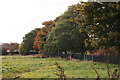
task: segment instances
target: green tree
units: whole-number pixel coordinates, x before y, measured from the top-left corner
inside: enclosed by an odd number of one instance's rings
[[[58,21],[57,21],[55,26],[49,34],[47,40],[47,44],[46,44],[48,51],[52,53],[55,52],[59,51],[63,51],[67,52],[65,51],[79,52],[83,53],[85,50],[84,41],[86,37],[87,39],[87,34],[86,34],[83,32],[81,32],[79,31],[81,27],[80,24],[81,21],[82,23],[81,17],[82,17],[80,13],[79,13],[77,9],[80,6],[78,6],[79,4],[71,6],[70,6],[66,12],[62,15],[61,16]]]
[[[43,22],[42,25],[44,25],[44,27],[40,28],[40,31],[38,31],[36,37],[35,36],[34,46],[33,47],[41,52],[45,53],[46,52],[46,48],[45,43],[46,45],[46,40],[50,31],[51,31],[54,26],[55,28],[55,23],[59,17],[57,17],[53,22],[52,20]]]
[[[89,39],[86,40],[88,46],[88,44],[89,44],[95,48],[93,49],[105,48],[109,48],[114,46],[118,48],[119,51],[120,49],[120,31],[119,33],[120,27],[119,28],[120,22],[120,1],[119,3],[115,2],[100,3],[94,2],[96,3],[83,3],[84,5],[84,10],[80,12],[83,12],[84,14],[84,24],[82,26],[88,34],[89,35]]]
[[[36,34],[39,30],[39,28],[37,28],[35,29],[30,32],[26,34],[25,33],[25,37],[23,37],[23,40],[19,47],[19,52],[22,53],[27,53],[31,50],[34,50],[33,45],[35,38]]]
[[[19,53],[22,54],[26,52],[24,48],[25,46],[23,41],[19,46]]]

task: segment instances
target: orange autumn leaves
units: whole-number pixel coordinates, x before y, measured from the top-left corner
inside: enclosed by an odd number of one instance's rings
[[[43,49],[43,47],[46,42],[44,41],[46,41],[46,37],[47,33],[45,32],[43,28],[40,28],[40,31],[38,31],[36,36],[35,39],[33,48]]]
[[[41,30],[37,32],[37,36],[36,34],[35,40],[33,46],[34,44],[33,48],[38,49],[41,51],[43,51],[43,50],[45,46],[48,33],[51,31],[52,27],[56,26],[55,25],[55,22],[51,20],[50,21],[46,21],[42,23],[44,26],[45,27],[39,28]]]

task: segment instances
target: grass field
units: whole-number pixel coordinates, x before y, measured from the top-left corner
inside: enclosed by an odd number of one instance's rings
[[[97,76],[95,72],[91,66],[92,64],[98,72],[101,78],[104,78],[108,76],[107,73],[107,69],[106,65],[108,64],[100,63],[94,63],[90,61],[89,62],[87,61],[76,61],[68,60],[57,58],[34,58],[31,56],[0,56],[2,59],[2,74],[1,72],[2,78],[13,78],[19,76],[21,78],[59,78],[53,73],[58,72],[57,69],[57,68],[55,64],[55,62],[58,62],[62,67],[63,69],[64,67],[65,75],[66,75],[71,78],[71,77],[78,78],[96,78]],[[109,64],[110,68],[111,69],[109,70],[118,69],[120,66],[111,64]],[[120,73],[120,68],[118,73],[119,75]]]

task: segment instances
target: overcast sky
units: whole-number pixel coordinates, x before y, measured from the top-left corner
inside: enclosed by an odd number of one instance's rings
[[[22,36],[23,38],[25,34],[36,28],[38,28],[42,27],[41,23],[45,21],[52,20],[53,20],[62,13],[67,10],[68,6],[73,5],[71,4],[75,4],[79,2],[79,0],[0,0],[0,43],[6,42],[10,43],[8,42],[16,42],[20,43],[22,40]]]
[[[9,43],[12,42],[16,42],[21,43],[22,41],[22,36],[23,38],[25,34],[36,28],[38,28],[42,27],[42,22],[50,20],[54,20],[57,16],[62,15],[60,14],[65,12],[63,11],[66,11],[68,7],[69,6],[73,4],[77,4],[80,0],[0,0],[0,43],[5,43],[5,42]],[[85,1],[89,1],[87,0],[82,0]]]

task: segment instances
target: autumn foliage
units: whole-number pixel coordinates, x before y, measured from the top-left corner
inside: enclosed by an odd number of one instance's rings
[[[103,48],[96,51],[93,55],[118,55],[119,54],[118,50],[117,52],[115,47],[114,47],[107,49],[103,49]]]
[[[55,25],[55,22],[51,20],[50,21],[46,21],[42,23],[44,26],[45,27],[40,28],[39,27],[40,31],[38,31],[36,36],[35,39],[33,48],[37,49],[42,52],[46,51],[45,50],[45,46],[47,37],[48,34]]]
[[[43,49],[44,43],[45,45],[46,37],[47,33],[43,30],[46,28],[40,28],[40,31],[38,31],[36,36],[35,39],[33,48],[36,48]]]
[[[43,53],[46,51],[48,51],[48,53],[62,52],[66,52],[69,51],[75,53],[79,53],[83,54],[87,52],[94,53],[91,51],[97,51],[93,54],[96,55],[103,55],[118,54],[119,51],[120,53],[120,31],[119,33],[120,26],[119,28],[120,22],[120,2],[116,3],[110,3],[112,2],[104,3],[84,3],[83,1],[83,3],[70,6],[69,6],[67,11],[66,11],[55,19],[56,20],[52,20],[46,21],[42,23],[43,27],[38,30],[34,32],[30,33],[24,37],[21,49],[25,49],[22,51],[27,52],[29,52],[29,50],[33,50],[34,47],[34,49]],[[115,49],[111,48],[113,47],[118,47]],[[31,47],[32,45],[32,49]]]

